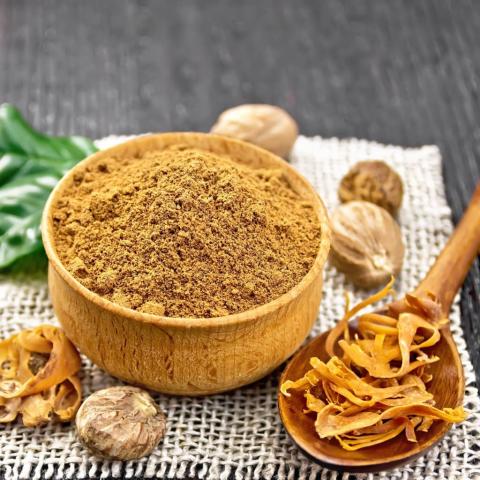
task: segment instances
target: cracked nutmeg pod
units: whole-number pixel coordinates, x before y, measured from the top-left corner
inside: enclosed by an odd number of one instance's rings
[[[356,285],[365,288],[372,288],[383,285],[389,281],[392,275],[397,276],[401,270],[404,254],[404,247],[399,226],[390,214],[384,209],[372,203],[364,201],[353,201],[339,206],[331,217],[332,231],[331,262]]]
[[[108,388],[95,392],[85,400],[78,411],[76,418],[77,433],[82,443],[96,455],[109,459],[120,460],[127,460],[138,459],[151,453],[165,434],[166,422],[164,413],[147,392],[139,388],[128,386],[117,386]]]
[[[341,181],[338,192],[339,197],[342,202],[347,202],[357,200],[364,200],[379,205],[394,216],[401,205],[403,196],[403,185],[400,175],[384,162],[379,160],[368,160],[356,163],[347,173]]]
[[[284,158],[288,156],[298,135],[298,126],[294,119],[284,110],[276,106],[264,104],[246,104],[231,108],[223,112],[212,127],[210,131],[212,133],[235,138],[251,143],[270,151],[275,154]]]

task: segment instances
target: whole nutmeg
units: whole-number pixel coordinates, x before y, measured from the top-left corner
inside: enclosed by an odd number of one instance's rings
[[[386,210],[372,203],[361,201],[354,201],[339,206],[331,217],[332,231],[331,262],[355,284],[365,288],[373,288],[387,283],[391,276],[397,276],[401,270],[404,254],[404,246],[402,241],[400,227]]]
[[[130,460],[140,458],[151,453],[164,435],[166,424],[165,416],[153,399],[147,392],[136,387],[124,386],[106,388],[96,392],[88,397],[79,408],[76,417],[76,426],[78,435],[82,443],[96,455],[106,458],[118,460]]]
[[[379,160],[368,160],[356,163],[341,180],[340,186],[338,191],[339,197],[342,202],[347,202],[355,200],[362,200],[371,202],[384,208],[393,215],[397,212],[401,205],[403,196],[403,185],[400,175],[384,162]]]
[[[211,133],[228,136],[249,142],[268,150],[275,154],[285,158],[289,154],[298,135],[298,126],[294,119],[284,110],[276,106],[263,104],[246,104],[228,109],[221,114],[211,129]]]

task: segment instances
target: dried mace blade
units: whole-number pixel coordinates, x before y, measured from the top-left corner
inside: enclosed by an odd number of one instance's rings
[[[365,288],[372,288],[386,283],[392,276],[397,276],[401,270],[404,254],[404,246],[402,241],[400,227],[386,210],[371,203],[362,201],[355,201],[341,205],[333,214],[331,219],[333,234],[332,239],[331,262],[356,285]]]
[[[127,460],[138,459],[151,453],[164,435],[166,426],[166,421],[164,413],[147,392],[135,387],[121,386],[107,388],[96,392],[87,398],[81,406],[76,417],[77,433],[82,443],[96,455],[106,458],[118,460]]]
[[[0,342],[0,423],[12,422],[20,414],[26,427],[32,427],[46,423],[52,420],[64,422],[72,420],[80,404],[82,388],[77,374],[81,365],[79,354],[61,329],[51,325],[41,325],[35,328],[24,330]]]

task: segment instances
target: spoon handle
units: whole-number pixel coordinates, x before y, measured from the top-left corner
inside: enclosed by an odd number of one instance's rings
[[[451,305],[456,294],[463,282],[480,248],[480,183],[478,183],[469,205],[462,218],[446,245],[424,279],[416,289],[416,293],[423,293],[430,292],[435,294],[440,302],[444,313],[448,315]]]

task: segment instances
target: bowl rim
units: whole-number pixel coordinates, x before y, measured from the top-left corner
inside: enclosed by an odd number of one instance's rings
[[[119,315],[138,322],[152,324],[161,327],[197,328],[213,328],[247,323],[271,313],[286,305],[299,296],[317,277],[323,269],[330,248],[331,232],[327,210],[320,197],[308,180],[283,159],[264,149],[243,141],[214,134],[195,132],[171,132],[139,135],[115,146],[98,151],[82,160],[64,175],[51,192],[45,205],[41,223],[42,240],[49,262],[49,266],[74,290],[89,301],[115,315]],[[170,145],[187,140],[189,145],[194,145],[195,139],[199,140],[198,146],[205,148],[200,139],[214,143],[229,144],[234,147],[250,150],[259,157],[267,157],[294,176],[312,195],[319,218],[321,229],[320,243],[317,255],[311,267],[301,280],[287,292],[269,302],[242,312],[216,317],[170,317],[140,312],[115,303],[86,288],[69,272],[58,257],[54,244],[54,236],[52,214],[52,207],[57,198],[61,196],[63,188],[72,176],[91,162],[103,157],[120,156],[130,147],[134,146],[150,145],[158,140]]]

